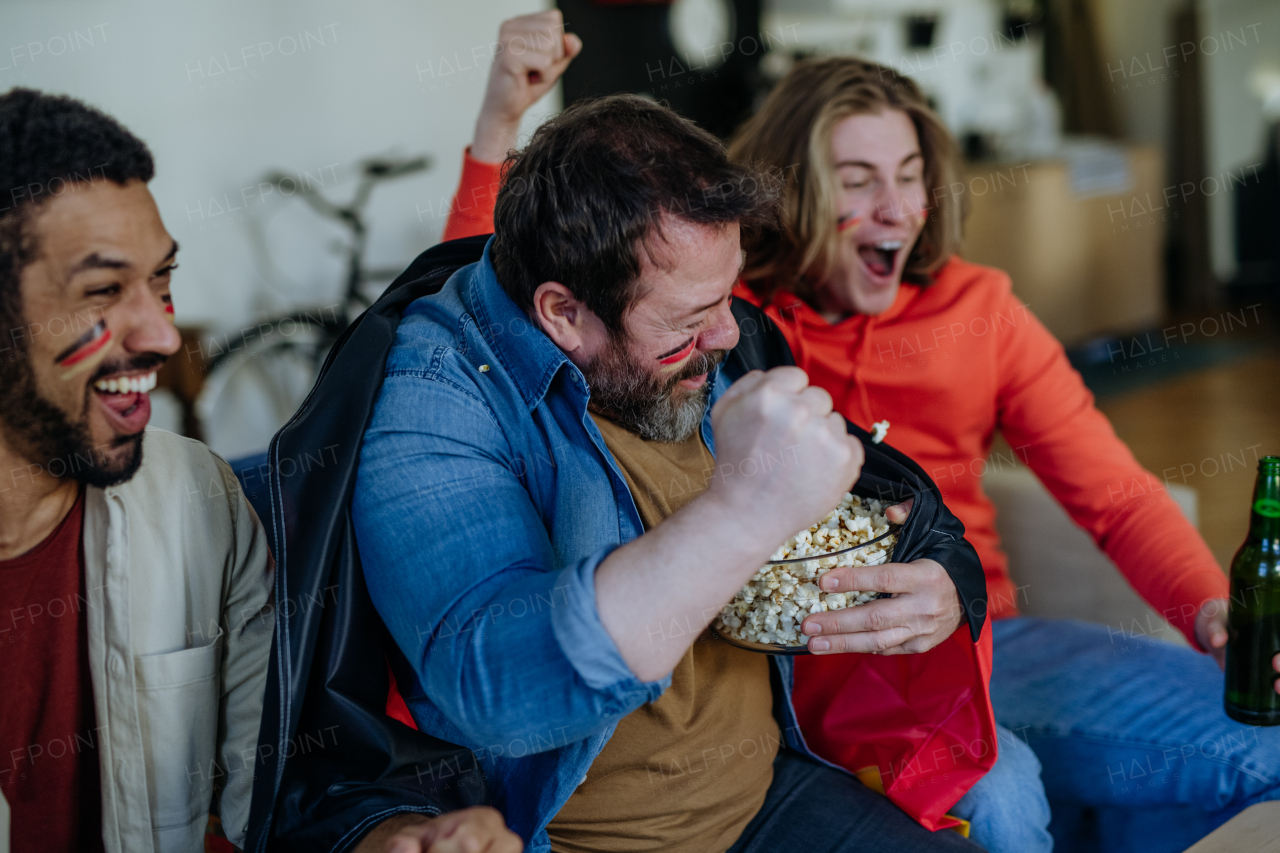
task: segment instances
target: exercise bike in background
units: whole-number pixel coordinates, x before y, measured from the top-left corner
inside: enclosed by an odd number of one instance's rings
[[[326,198],[314,184],[302,182],[296,194],[323,218],[338,223],[347,234],[339,249],[344,261],[345,286],[338,299],[327,305],[307,307],[260,319],[230,335],[211,335],[203,342],[207,357],[205,382],[194,404],[204,442],[225,458],[234,459],[264,453],[272,435],[290,418],[307,396],[332,345],[347,327],[401,271],[403,267],[366,268],[367,228],[364,211],[376,185],[429,170],[430,157],[419,156],[405,159],[371,158],[360,162],[358,183],[351,199],[343,205]],[[272,172],[261,180],[277,185],[290,176]]]

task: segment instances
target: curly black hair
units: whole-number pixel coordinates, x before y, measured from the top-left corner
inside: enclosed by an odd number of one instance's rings
[[[154,174],[154,160],[146,145],[110,116],[75,99],[17,87],[0,96],[0,327],[13,344],[21,346],[25,336],[14,336],[8,333],[22,323],[18,282],[22,270],[35,258],[37,248],[32,233],[25,227],[44,203],[80,185],[106,179],[122,186],[134,180],[149,182]]]

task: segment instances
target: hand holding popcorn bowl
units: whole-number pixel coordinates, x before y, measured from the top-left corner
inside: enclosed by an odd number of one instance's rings
[[[787,539],[766,563],[721,611],[713,623],[713,629],[724,641],[748,650],[776,654],[807,654],[808,637],[801,632],[801,624],[808,615],[856,606],[889,595],[875,591],[825,592],[819,588],[819,578],[836,567],[870,566],[890,562],[899,528],[884,517],[890,503],[846,493],[838,506],[818,522]]]

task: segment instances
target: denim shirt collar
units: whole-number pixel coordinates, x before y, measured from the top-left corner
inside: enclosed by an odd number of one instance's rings
[[[564,353],[514,302],[499,283],[490,256],[493,238],[486,245],[481,260],[470,269],[470,282],[462,288],[463,301],[476,319],[480,332],[518,389],[526,405],[532,410],[542,400],[559,370],[567,366],[586,397],[586,380]]]
[[[519,391],[526,405],[532,410],[542,401],[557,373],[563,368],[568,369],[571,383],[581,390],[583,413],[590,395],[586,379],[564,353],[514,302],[499,283],[490,256],[494,238],[490,238],[480,261],[469,269],[470,280],[460,288],[463,302],[475,317],[478,329]],[[701,432],[708,449],[715,454],[709,411],[728,385],[721,380],[721,365],[709,376],[710,394]],[[587,430],[603,450],[603,440],[591,423]]]

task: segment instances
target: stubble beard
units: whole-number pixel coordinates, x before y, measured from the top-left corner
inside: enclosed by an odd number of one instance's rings
[[[0,425],[9,444],[30,462],[57,479],[67,478],[87,486],[106,488],[128,481],[135,475],[142,462],[143,433],[117,437],[104,444],[95,444],[88,426],[93,382],[86,382],[82,419],[74,421],[60,408],[40,394],[27,352],[18,352],[16,359],[0,368]],[[107,453],[125,447],[125,452],[117,459]]]

